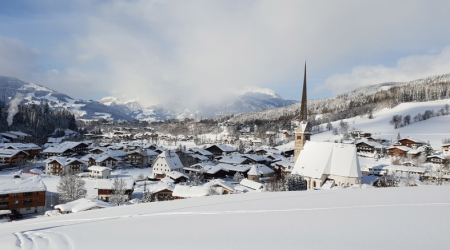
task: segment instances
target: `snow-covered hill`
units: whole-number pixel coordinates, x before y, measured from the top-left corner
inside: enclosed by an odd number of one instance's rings
[[[314,114],[338,113],[341,112],[343,116],[352,116],[359,111],[371,109],[383,106],[394,106],[398,103],[444,99],[450,98],[450,74],[433,76],[408,82],[391,83],[382,83],[364,87],[333,97],[320,99],[308,100],[308,111]],[[258,112],[254,112],[236,115],[232,120],[234,122],[243,122],[251,120],[276,120],[284,116],[288,116],[293,117],[299,114],[299,103],[283,107],[271,109]]]
[[[22,104],[34,104],[39,105],[42,103],[47,103],[51,108],[58,109],[66,109],[73,113],[77,118],[90,119],[94,119],[107,118],[128,120],[133,118],[125,113],[111,108],[95,101],[87,101],[74,99],[67,95],[50,89],[40,85],[20,80],[16,78],[0,76],[0,96],[6,104],[18,93],[22,94],[23,96]]]
[[[357,189],[237,194],[206,197],[172,201],[147,203],[129,206],[109,208],[52,217],[46,217],[0,224],[0,234],[1,248],[6,250],[21,249],[149,249],[235,249],[446,249],[450,248],[450,239],[447,234],[450,217],[446,215],[450,207],[450,185],[399,188]]]
[[[363,117],[359,116],[343,120],[349,124],[349,129],[355,128],[392,141],[395,141],[399,133],[401,137],[411,137],[425,141],[429,141],[432,147],[437,150],[442,146],[442,139],[446,138],[450,139],[450,115],[438,116],[422,121],[414,122],[413,117],[419,114],[424,114],[426,110],[440,111],[446,104],[450,104],[450,99],[425,102],[421,102],[403,103],[391,109],[387,108],[377,111],[373,115],[373,119],[369,119],[367,116]],[[411,118],[411,124],[395,129],[389,122],[395,114],[404,117],[410,114]],[[311,139],[317,141],[323,141],[327,140],[332,141],[341,139],[341,137],[333,135],[331,131],[325,132],[313,135]],[[340,121],[331,122],[334,128],[338,128]]]

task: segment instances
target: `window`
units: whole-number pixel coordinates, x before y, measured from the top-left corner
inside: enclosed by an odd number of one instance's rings
[[[7,194],[2,194],[1,196],[0,194],[0,199],[8,198],[10,196]]]
[[[18,197],[18,193],[14,193],[16,194],[13,194],[13,197]]]
[[[23,204],[32,204],[32,200],[30,199],[26,199],[28,200],[23,200]]]

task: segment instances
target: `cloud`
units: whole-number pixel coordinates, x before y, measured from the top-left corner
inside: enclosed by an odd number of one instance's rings
[[[34,72],[34,81],[77,98],[92,98],[105,93],[117,96],[139,96],[144,105],[175,101],[188,105],[194,105],[199,102],[204,104],[228,98],[230,94],[246,86],[270,87],[285,98],[300,98],[304,60],[308,59],[308,81],[312,89],[337,72],[347,72],[356,65],[386,65],[413,54],[433,54],[427,52],[439,50],[450,44],[450,33],[445,31],[450,20],[447,10],[450,5],[449,1],[402,1],[323,1],[223,1],[215,0],[201,1],[89,1],[81,0],[72,2],[69,15],[63,15],[64,7],[58,4],[54,15],[50,8],[59,1],[46,0],[45,25],[40,22],[26,22],[37,26],[30,27],[51,43],[39,55],[39,66],[42,72],[31,69],[34,64],[25,59],[23,68]],[[324,87],[337,91],[330,79],[339,80],[343,90],[351,90],[356,80],[349,83],[342,77],[335,76],[327,80]],[[371,74],[386,75],[384,66],[360,75],[369,79]],[[52,22],[63,35],[54,37]],[[5,71],[10,75],[15,74],[14,67]]]
[[[0,75],[15,77],[21,77],[26,78],[30,76],[35,70],[36,64],[38,57],[38,51],[34,49],[31,49],[22,42],[16,39],[13,39],[0,36]]]
[[[433,55],[422,55],[410,56],[399,59],[394,67],[387,67],[382,65],[372,66],[358,66],[354,68],[350,74],[340,74],[334,75],[325,80],[325,83],[318,89],[329,89],[335,94],[343,93],[348,90],[379,83],[390,82],[403,82],[423,78],[430,76],[450,73],[450,46],[446,46],[439,54]]]

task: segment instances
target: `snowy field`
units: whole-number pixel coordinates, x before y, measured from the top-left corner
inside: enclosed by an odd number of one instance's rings
[[[423,114],[427,110],[432,110],[437,111],[444,107],[445,104],[450,103],[450,100],[438,100],[438,101],[406,103],[401,104],[392,109],[384,109],[374,113],[373,115],[374,119],[372,119],[357,117],[343,120],[348,122],[349,130],[355,128],[389,140],[396,140],[398,133],[403,137],[407,137],[408,136],[417,139],[421,139],[425,141],[430,141],[431,146],[435,149],[440,149],[443,138],[450,138],[450,116],[442,116],[430,118],[430,119],[414,123],[413,118],[419,113]],[[411,117],[412,124],[396,129],[388,123],[392,118],[393,115],[400,115],[405,116],[409,114]],[[328,140],[333,141],[336,139],[340,140],[340,136],[333,136],[331,130],[320,134],[313,135],[311,139],[317,141],[321,141]],[[338,128],[340,120],[332,123],[334,128]]]
[[[450,218],[448,214],[450,206],[450,186],[423,186],[421,187],[373,189],[356,189],[267,193],[256,193],[240,195],[216,196],[174,201],[149,203],[84,212],[54,217],[42,218],[0,224],[0,235],[1,249],[195,249],[450,249],[450,240],[448,233]]]

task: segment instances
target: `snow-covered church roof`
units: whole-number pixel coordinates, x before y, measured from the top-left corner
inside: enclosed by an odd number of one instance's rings
[[[345,144],[340,144],[325,142],[307,141],[296,162],[292,173],[308,177],[320,179],[323,174],[347,177],[362,177],[360,166],[357,156],[355,145]]]

